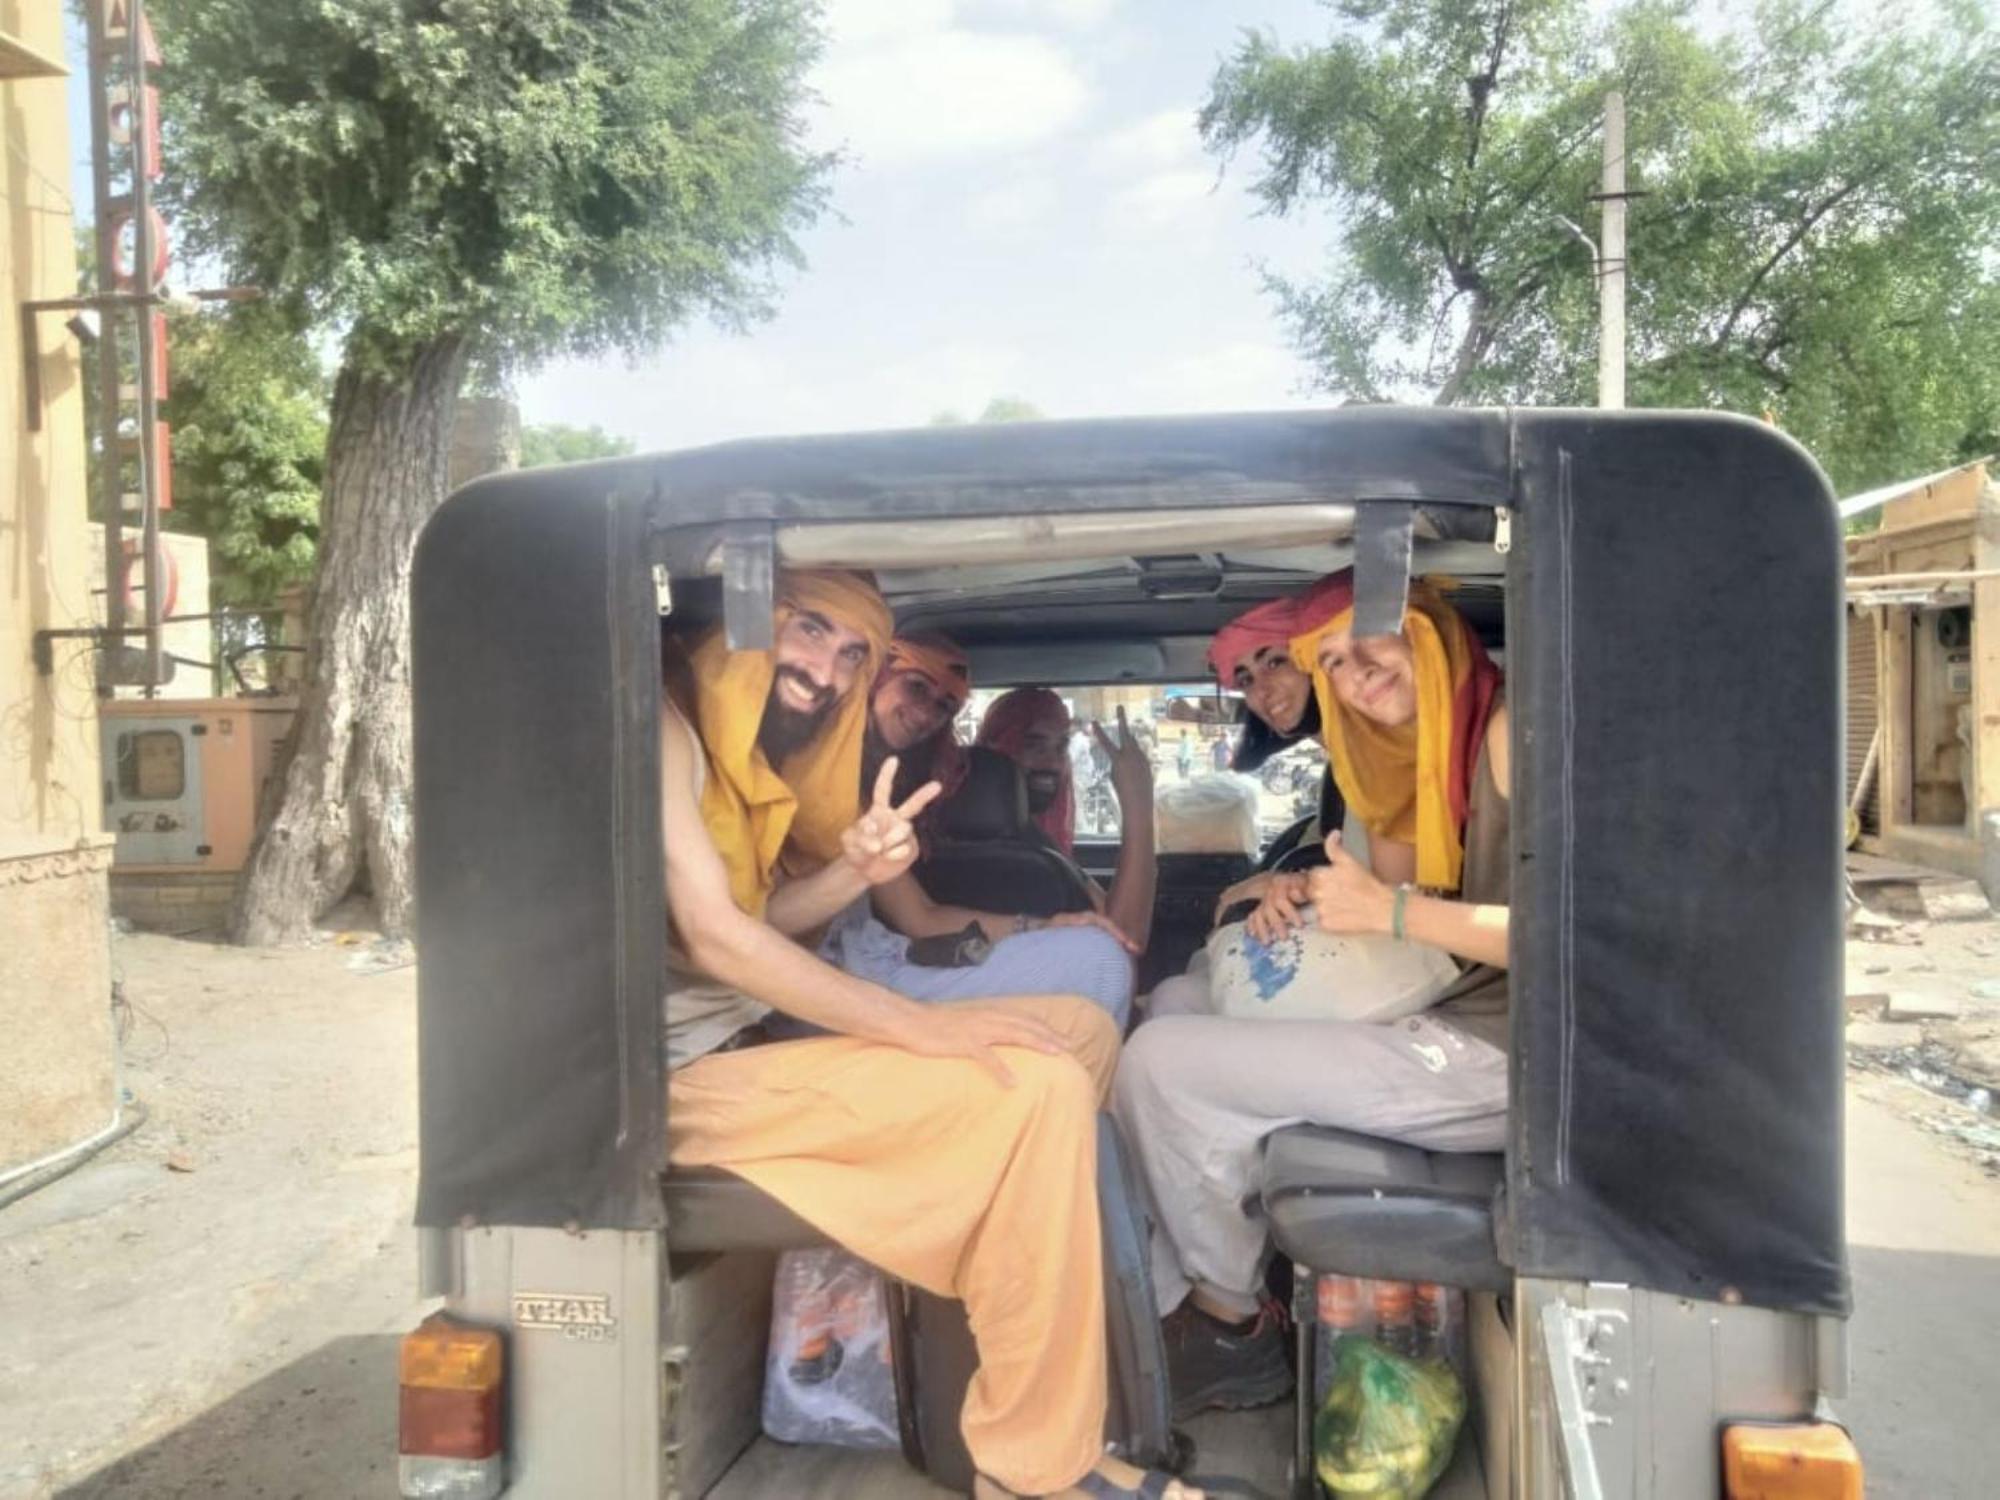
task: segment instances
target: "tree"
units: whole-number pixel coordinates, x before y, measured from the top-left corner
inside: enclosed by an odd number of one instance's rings
[[[628,455],[634,451],[634,444],[628,439],[608,434],[596,425],[582,428],[561,424],[545,424],[522,428],[520,468],[527,468]]]
[[[1044,412],[1023,398],[1002,395],[993,397],[975,420],[980,423],[1000,423],[1044,420]],[[966,419],[953,410],[942,410],[933,414],[928,424],[934,426],[962,425]]]
[[[216,258],[230,276],[299,303],[342,341],[332,398],[296,751],[248,870],[234,929],[241,940],[266,943],[299,936],[365,872],[386,932],[411,925],[408,579],[415,536],[444,493],[452,411],[469,364],[509,372],[553,354],[651,347],[698,313],[737,327],[768,312],[775,270],[798,259],[794,235],[822,208],[830,160],[804,146],[803,79],[819,44],[810,0],[164,0],[152,8],[175,84],[166,93],[170,202],[193,249]]]
[[[291,315],[270,303],[252,303],[215,315],[177,319],[171,327],[171,392],[162,414],[172,424],[175,508],[168,516],[174,529],[204,535],[211,545],[211,583],[216,603],[226,606],[268,606],[279,592],[311,578],[326,435],[327,380],[309,343]]]
[[[1640,0],[1604,14],[1582,0],[1342,0],[1338,32],[1326,46],[1289,51],[1252,34],[1219,69],[1200,119],[1206,142],[1220,154],[1260,145],[1259,195],[1274,213],[1324,199],[1341,223],[1331,274],[1318,284],[1267,278],[1295,340],[1325,389],[1369,399],[1588,403],[1597,332],[1593,267],[1560,218],[1585,218],[1600,168],[1599,117],[1606,90],[1626,93],[1632,203],[1629,391],[1632,402],[1767,411],[1816,451],[1843,488],[1881,482],[1945,463],[2000,410],[2000,367],[1990,358],[2000,306],[1991,247],[2000,228],[2000,116],[1991,103],[1999,71],[1992,26],[1976,2],[1850,25],[1833,4],[1780,0],[1758,6],[1747,29],[1721,35],[1694,26],[1689,4]]]

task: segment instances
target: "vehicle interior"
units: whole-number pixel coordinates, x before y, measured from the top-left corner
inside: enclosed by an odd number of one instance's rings
[[[1329,503],[1227,511],[1038,516],[1032,526],[999,520],[780,527],[774,541],[779,565],[868,567],[895,611],[899,630],[942,631],[967,648],[976,691],[1037,684],[1086,702],[1095,693],[1153,685],[1185,693],[1208,678],[1204,656],[1215,629],[1248,606],[1301,588],[1354,560],[1356,507]],[[1287,1253],[1321,1269],[1498,1292],[1512,1284],[1496,1253],[1492,1203],[1503,1170],[1499,1156],[1456,1159],[1302,1126],[1271,1141],[1263,1205],[1279,1248],[1271,1283],[1276,1296],[1309,1310],[1311,1276],[1294,1297]],[[1079,908],[1086,899],[1074,869],[1033,837],[1017,772],[1004,762],[981,767],[940,815],[938,839],[916,872],[935,898],[1039,915]],[[953,1472],[954,1433],[903,1412],[903,1456],[931,1471],[928,1479],[896,1454],[790,1447],[756,1436],[754,1424],[724,1439],[712,1456],[687,1455],[682,1478],[724,1500],[764,1495],[932,1496]],[[1319,765],[1310,761],[1312,796],[1261,794],[1258,850],[1186,852],[1163,840],[1151,941],[1138,961],[1138,994],[1184,968],[1209,935],[1219,893],[1246,875],[1318,792]],[[1312,1408],[1291,1401],[1252,1412],[1210,1412],[1182,1425],[1169,1455],[1215,1495],[1316,1496],[1304,1456]],[[668,1175],[669,1240],[679,1278],[719,1250],[741,1255],[819,1243],[811,1230],[721,1174]],[[1506,552],[1496,549],[1492,510],[1419,511],[1409,572],[1441,582],[1501,660]],[[1483,1351],[1488,1388],[1474,1395],[1455,1463],[1433,1494],[1460,1499],[1488,1494],[1485,1473],[1506,1474],[1505,1451],[1482,1460],[1482,1449],[1505,1443],[1513,1368],[1504,1341]],[[723,615],[720,556],[711,556],[706,575],[672,580],[672,614],[692,632]],[[919,1308],[892,1299],[899,1387],[923,1381],[931,1371]],[[1080,829],[1074,863],[1108,886],[1121,849],[1116,832]],[[1155,784],[1162,793],[1184,780],[1167,751],[1154,750]],[[1234,719],[1236,704],[1203,705],[1204,719]]]
[[[1254,1201],[1283,1260],[1321,1272],[1468,1289],[1473,1410],[1440,1494],[1641,1497],[1722,1494],[1726,1452],[1785,1467],[1795,1443],[1846,1442],[1823,1403],[1844,1391],[1848,1282],[1841,1196],[1841,536],[1829,489],[1808,455],[1767,425],[1708,413],[1353,410],[988,426],[763,441],[483,479],[447,500],[418,543],[412,598],[423,1284],[453,1319],[507,1337],[510,1363],[466,1399],[506,1400],[505,1466],[520,1495],[921,1496],[967,1490],[952,1454],[967,1340],[917,1293],[890,1299],[903,1454],[783,1446],[761,1438],[760,1401],[777,1253],[818,1243],[810,1227],[737,1177],[666,1169],[671,1112],[660,1000],[668,969],[659,754],[661,631],[722,624],[739,647],[768,645],[779,568],[869,569],[906,628],[948,631],[968,647],[977,690],[1045,683],[1080,706],[1118,702],[1151,726],[1163,809],[1192,729],[1209,739],[1221,716],[1200,705],[1204,644],[1224,618],[1354,560],[1358,618],[1393,629],[1410,574],[1442,577],[1507,671],[1512,748],[1510,931],[1512,1096],[1506,1154],[1443,1156],[1302,1125],[1273,1134]],[[1192,1475],[1217,1495],[1312,1497],[1311,1402],[1189,1422]],[[1263,782],[1254,838],[1230,852],[1167,849],[1142,988],[1180,967],[1208,928],[1215,896],[1298,811]],[[1116,1441],[1153,1467],[1183,1458],[1161,1392],[1162,1342],[1140,1281],[1123,1275],[1108,1318]],[[961,828],[982,904],[1075,900],[1076,870],[978,875],[1021,822],[1005,786]],[[1118,845],[1101,816],[1085,826],[1076,861],[1103,874]],[[1851,1446],[1828,1473],[1859,1482]]]

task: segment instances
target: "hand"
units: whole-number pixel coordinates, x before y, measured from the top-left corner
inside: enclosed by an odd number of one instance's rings
[[[1269,871],[1253,875],[1225,889],[1217,899],[1211,925],[1220,925],[1223,913],[1245,900],[1261,900],[1274,877]]]
[[[916,1006],[899,1045],[921,1056],[969,1058],[987,1069],[1004,1087],[1012,1087],[1017,1080],[996,1048],[1012,1046],[1023,1047],[1049,1055],[1060,1055],[1067,1050],[1062,1037],[1045,1023],[1029,1015],[999,1008],[990,1002]]]
[[[1260,942],[1269,945],[1282,941],[1292,929],[1306,926],[1309,919],[1303,908],[1307,903],[1309,895],[1306,875],[1288,872],[1271,874],[1258,907],[1245,921],[1246,930]]]
[[[872,804],[859,820],[841,833],[843,859],[871,886],[883,884],[900,876],[913,864],[919,849],[912,822],[943,790],[938,781],[928,782],[899,807],[891,805],[890,796],[899,762],[893,755],[882,765],[874,790]]]
[[[1128,953],[1136,955],[1142,950],[1120,927],[1105,914],[1094,911],[1077,911],[1058,914],[1043,921],[1040,925],[1047,928],[1068,928],[1093,927],[1112,935]]]
[[[1114,745],[1106,734],[1101,722],[1092,722],[1091,731],[1110,763],[1109,775],[1123,818],[1129,824],[1134,809],[1149,806],[1153,790],[1153,769],[1145,750],[1131,731],[1124,706],[1120,705],[1115,712],[1120,741]]]
[[[1329,865],[1309,872],[1310,897],[1320,928],[1331,933],[1387,933],[1391,931],[1395,892],[1344,848],[1337,833],[1324,840]]]

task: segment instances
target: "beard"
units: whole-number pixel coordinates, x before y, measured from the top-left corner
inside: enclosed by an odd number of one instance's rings
[[[1046,771],[1027,771],[1024,776],[1030,814],[1038,816],[1049,809],[1053,804],[1060,790],[1061,780],[1059,773]]]
[[[758,735],[758,744],[770,766],[776,768],[811,741],[824,727],[836,703],[833,691],[817,689],[801,674],[780,666],[777,678],[789,676],[809,689],[822,694],[821,700],[811,710],[799,711],[780,701],[775,680],[766,704]]]

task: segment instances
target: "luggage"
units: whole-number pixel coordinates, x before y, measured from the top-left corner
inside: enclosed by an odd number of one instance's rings
[[[1110,1388],[1106,1430],[1107,1447],[1123,1458],[1146,1467],[1179,1469],[1191,1453],[1186,1439],[1172,1429],[1170,1388],[1149,1259],[1150,1222],[1143,1191],[1111,1117],[1101,1115],[1098,1138],[1099,1196],[1104,1258]],[[904,1301],[894,1353],[904,1453],[909,1462],[941,1485],[965,1493],[972,1489],[973,1467],[959,1430],[959,1415],[977,1359],[962,1304],[910,1288],[898,1288]]]

